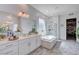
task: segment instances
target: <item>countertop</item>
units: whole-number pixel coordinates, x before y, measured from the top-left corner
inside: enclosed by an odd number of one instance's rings
[[[31,35],[19,36],[19,38],[15,40],[9,41],[7,37],[4,39],[0,41],[0,45],[5,44],[11,42],[19,41],[20,40],[27,39],[37,36],[39,36],[39,34],[33,34],[35,35]]]

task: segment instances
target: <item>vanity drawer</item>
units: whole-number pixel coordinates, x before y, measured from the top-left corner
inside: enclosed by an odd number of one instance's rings
[[[30,40],[28,39],[24,39],[20,41],[19,42],[19,55],[24,55],[29,53],[30,51],[29,47],[30,45]]]
[[[2,49],[6,49],[11,47],[19,45],[18,44],[17,40],[16,42],[9,42],[5,44],[0,45],[0,51]]]
[[[13,52],[14,54],[14,50],[16,52],[18,52],[18,42],[8,42],[8,43],[0,45],[0,52],[1,56],[3,54],[8,54]]]
[[[14,45],[12,44],[6,44],[1,46],[0,47],[0,52],[6,50],[4,49],[8,49],[12,47]]]
[[[18,53],[18,49],[9,49],[7,50],[2,51],[1,50],[0,55],[17,55]]]
[[[4,55],[7,54],[18,52],[18,45],[12,44],[8,44],[4,46],[1,46],[0,48],[0,52],[1,56],[3,53]]]

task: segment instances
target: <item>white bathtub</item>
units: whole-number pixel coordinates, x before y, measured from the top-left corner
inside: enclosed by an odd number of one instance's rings
[[[44,35],[46,36],[42,36],[42,41],[41,39],[42,43],[42,47],[44,47],[48,49],[51,49],[56,43],[56,37],[51,35]]]
[[[44,35],[46,36],[42,36],[42,40],[49,41],[57,40],[56,39],[56,37],[52,35]]]

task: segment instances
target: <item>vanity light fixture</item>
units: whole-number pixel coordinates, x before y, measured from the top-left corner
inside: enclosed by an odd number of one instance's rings
[[[27,17],[27,19],[30,15],[28,13],[21,11],[23,12],[19,12],[18,15],[18,16],[23,17]]]

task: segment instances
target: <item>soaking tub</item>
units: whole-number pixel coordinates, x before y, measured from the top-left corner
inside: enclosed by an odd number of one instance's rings
[[[56,37],[52,35],[44,35],[46,36],[42,36],[42,41],[41,39],[42,44],[41,42],[42,46],[43,47],[49,49],[50,49],[55,46],[56,42]]]

